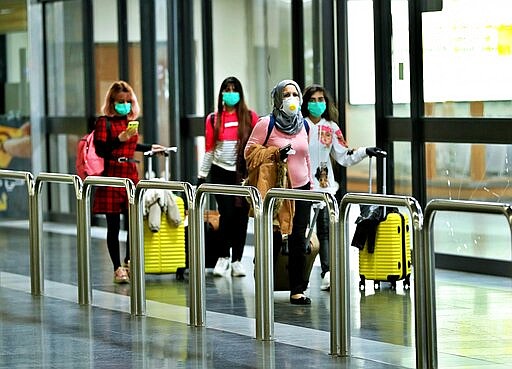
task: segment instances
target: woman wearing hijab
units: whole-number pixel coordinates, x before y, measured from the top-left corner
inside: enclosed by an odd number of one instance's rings
[[[287,180],[289,180],[289,187],[295,189],[310,190],[312,182],[308,144],[308,134],[304,124],[304,120],[300,112],[300,106],[302,102],[302,93],[296,82],[292,80],[283,80],[274,87],[271,93],[273,104],[272,113],[260,119],[254,128],[245,148],[245,157],[250,170],[252,164],[249,160],[253,155],[255,150],[263,147],[264,151],[273,153],[275,158],[287,161]],[[296,200],[291,229],[291,233],[288,238],[289,258],[288,274],[290,287],[290,303],[298,305],[308,305],[312,302],[304,293],[309,283],[309,275],[305,276],[306,252],[306,230],[310,220],[310,202]],[[285,233],[281,222],[281,233]]]

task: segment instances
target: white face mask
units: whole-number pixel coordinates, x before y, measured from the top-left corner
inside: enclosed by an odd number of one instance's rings
[[[297,97],[292,96],[287,98],[283,99],[283,103],[281,109],[283,112],[289,116],[292,116],[297,115],[300,109],[300,101],[298,97]]]

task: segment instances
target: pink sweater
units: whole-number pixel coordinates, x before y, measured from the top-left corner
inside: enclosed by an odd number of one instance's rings
[[[304,127],[297,134],[289,135],[281,132],[274,126],[265,147],[275,146],[281,148],[289,144],[296,153],[288,155],[288,172],[292,188],[298,188],[303,186],[309,182],[313,184],[311,175],[308,136]],[[268,115],[259,119],[250,136],[245,149],[245,154],[251,145],[256,144],[263,145],[267,132],[270,117]]]

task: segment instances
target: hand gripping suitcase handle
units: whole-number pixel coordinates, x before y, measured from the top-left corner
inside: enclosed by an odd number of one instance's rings
[[[151,150],[144,152],[144,156],[148,158],[148,175],[149,179],[152,179],[153,173],[153,162],[152,160],[154,155],[162,154],[165,158],[165,180],[169,180],[170,176],[170,168],[169,157],[171,152],[177,152],[177,147],[166,147],[163,151],[161,150]]]

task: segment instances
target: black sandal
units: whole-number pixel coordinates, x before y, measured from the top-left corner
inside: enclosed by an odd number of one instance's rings
[[[305,296],[303,296],[299,298],[294,298],[290,297],[290,303],[296,305],[310,305],[311,303],[311,299]]]

